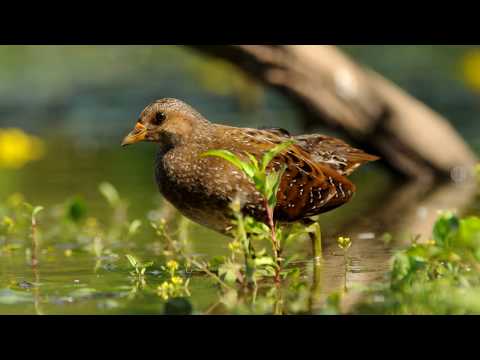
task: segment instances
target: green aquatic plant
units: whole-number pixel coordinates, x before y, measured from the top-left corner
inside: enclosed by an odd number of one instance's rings
[[[107,182],[104,182],[99,185],[99,190],[100,192],[104,197],[112,208],[116,208],[120,205],[121,201],[119,194],[117,190],[111,183]]]
[[[191,283],[213,286],[217,293],[206,307],[194,309],[208,313],[256,314],[339,314],[343,312],[383,314],[480,314],[480,217],[460,217],[452,212],[440,213],[429,238],[414,237],[412,244],[394,253],[391,269],[384,281],[346,292],[339,289],[329,294],[316,285],[323,276],[313,264],[295,263],[295,256],[289,256],[290,245],[307,235],[311,229],[300,224],[275,227],[276,238],[281,245],[280,268],[269,250],[271,243],[271,227],[241,213],[239,201],[232,202],[233,225],[231,239],[223,254],[207,261],[189,249],[188,242],[192,240],[193,232],[187,231],[188,222],[179,229],[177,217],[169,219],[155,218],[126,219],[124,223],[102,222],[84,211],[86,204],[74,197],[58,205],[44,209],[25,204],[25,198],[18,193],[0,203],[0,235],[2,264],[16,263],[8,260],[20,255],[23,264],[23,250],[27,251],[27,260],[33,264],[30,257],[37,253],[41,254],[41,261],[60,267],[68,263],[87,260],[89,265],[93,259],[98,282],[110,272],[125,279],[124,267],[118,264],[113,252],[143,237],[151,242],[146,246],[161,243],[155,262],[161,264],[158,268],[130,254],[126,256],[129,266],[129,284],[120,286],[92,284],[98,291],[89,295],[87,290],[70,278],[62,286],[64,293],[55,297],[52,293],[59,290],[44,275],[41,282],[39,275],[43,267],[32,267],[32,274],[26,276],[24,282],[14,278],[3,279],[4,296],[2,306],[15,306],[12,289],[26,299],[26,306],[34,301],[37,314],[54,308],[52,302],[72,303],[94,302],[99,306],[109,306],[126,311],[142,301],[152,307],[162,303],[166,307],[174,298],[191,305],[189,301]],[[343,252],[346,276],[349,262],[348,256],[352,243],[346,236],[337,238],[337,245]],[[33,226],[42,231],[35,235],[37,251],[29,244]],[[358,292],[360,303],[350,308],[348,296],[357,295],[354,290]],[[115,213],[116,194],[110,191],[110,214]],[[393,242],[393,235],[385,234],[378,239],[387,245]],[[283,280],[279,284],[273,282],[277,275]],[[112,226],[117,230],[118,238],[113,237]],[[138,241],[136,251],[142,251],[138,246],[146,245]],[[179,312],[193,312],[185,308]],[[151,222],[151,228],[142,224]]]
[[[415,242],[405,249],[397,252],[394,256],[392,268],[387,283],[376,284],[366,291],[366,300],[357,306],[354,311],[365,313],[411,314],[480,314],[480,218],[474,216],[461,218],[450,212],[443,212],[438,218],[433,228],[431,238],[423,243]]]
[[[155,236],[163,245],[159,261],[164,264],[157,269],[151,269],[151,262],[144,262],[129,252],[126,257],[129,267],[129,274],[132,284],[101,290],[87,296],[78,296],[76,291],[53,297],[49,295],[50,290],[38,280],[41,268],[35,269],[35,291],[42,292],[44,296],[35,296],[35,308],[43,307],[46,302],[77,303],[95,301],[102,311],[107,311],[106,299],[115,304],[112,308],[125,308],[126,303],[159,297],[168,303],[174,299],[180,299],[190,296],[189,288],[191,279],[211,281],[219,285],[217,302],[223,310],[230,309],[232,313],[268,313],[277,314],[306,312],[305,301],[307,291],[306,278],[300,277],[298,267],[290,265],[294,258],[282,253],[280,276],[284,279],[282,287],[298,287],[298,291],[289,292],[264,280],[274,279],[277,271],[277,264],[267,250],[270,243],[271,231],[268,225],[244,215],[237,209],[235,216],[234,237],[228,245],[228,255],[206,261],[188,249],[192,234],[187,231],[188,222],[180,220],[177,228],[163,219],[150,220]],[[122,240],[149,235],[148,227],[142,226],[144,219],[126,220],[122,225],[113,221],[104,223],[86,212],[87,205],[78,197],[72,197],[56,206],[51,206],[42,213],[40,209],[24,205],[25,199],[17,194],[0,206],[3,221],[0,235],[11,242],[8,252],[4,245],[0,256],[13,256],[15,249],[25,248],[29,262],[34,253],[23,239],[31,232],[32,218],[38,226],[38,215],[42,214],[42,252],[46,261],[64,261],[71,262],[86,256],[94,260],[94,273],[102,277],[108,272],[116,273],[120,268],[116,263],[119,257],[113,251],[129,244],[122,244]],[[276,234],[284,249],[298,237],[305,235],[305,227],[296,224],[292,226],[276,228]],[[115,207],[120,203],[118,193],[113,186],[108,186],[107,196],[111,214],[115,213]],[[112,227],[117,231],[118,239],[112,236]],[[248,269],[245,262],[245,253],[248,257]],[[117,300],[100,298],[114,296]],[[23,286],[18,291],[30,290]],[[177,221],[176,217],[169,220]]]
[[[87,213],[87,207],[84,200],[78,196],[73,198],[68,201],[67,202],[65,206],[66,208],[66,215],[67,219],[75,223],[78,223],[86,217]]]
[[[344,258],[344,290],[347,291],[347,275],[349,270],[349,266],[348,251],[352,244],[352,242],[350,238],[341,236],[337,238],[337,244],[340,249],[342,249]]]
[[[107,182],[104,182],[99,185],[99,191],[103,196],[106,200],[110,207],[113,211],[112,218],[110,225],[108,229],[107,238],[112,241],[118,241],[124,235],[128,238],[128,226],[131,224],[128,224],[127,207],[127,203],[121,198],[118,191],[112,184]],[[125,227],[127,227],[127,234],[125,234]]]
[[[137,258],[132,255],[128,254],[124,255],[127,259],[133,270],[129,273],[133,276],[139,277],[143,277],[147,268],[152,266],[153,265],[153,261],[144,262],[140,262]]]
[[[153,261],[144,262],[140,262],[135,256],[128,254],[125,255],[133,271],[129,271],[133,281],[133,285],[130,290],[129,295],[129,299],[134,299],[140,290],[145,289],[146,285],[145,273],[147,269],[153,265]]]
[[[23,204],[29,209],[31,209],[31,236],[32,240],[31,259],[31,265],[34,266],[38,265],[38,250],[39,244],[38,245],[37,223],[37,215],[45,209],[41,206],[37,206],[33,207],[33,206],[27,203]]]
[[[8,236],[9,235],[13,233],[15,227],[15,223],[13,219],[9,216],[7,215],[6,214],[0,222],[0,235]]]
[[[156,222],[150,222],[151,227],[154,229],[155,233],[159,238],[163,244],[163,255],[177,258],[178,257],[182,257],[181,250],[181,246],[177,240],[173,239],[167,230],[167,221],[163,218]]]
[[[255,156],[247,152],[244,153],[249,159],[245,161],[228,150],[211,150],[206,152],[201,156],[215,156],[226,160],[241,170],[253,183],[264,199],[264,204],[267,214],[268,223],[267,224],[271,232],[271,238],[274,257],[277,267],[275,279],[280,282],[280,261],[281,245],[276,233],[276,229],[274,219],[274,211],[277,201],[277,194],[283,174],[286,169],[285,164],[280,170],[267,172],[267,168],[271,161],[278,155],[290,147],[295,141],[286,141],[265,152],[259,162]]]
[[[168,300],[170,298],[176,298],[181,297],[190,296],[188,288],[190,278],[185,281],[181,276],[178,275],[177,271],[179,268],[179,263],[174,260],[170,260],[162,268],[167,271],[169,275],[169,279],[163,282],[157,289],[158,295],[164,299],[164,300]]]
[[[128,236],[130,237],[136,234],[139,230],[142,225],[142,221],[138,219],[134,219],[130,224],[128,228]]]

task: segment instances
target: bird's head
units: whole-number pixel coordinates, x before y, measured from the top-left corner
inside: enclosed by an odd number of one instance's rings
[[[133,130],[123,139],[121,145],[124,146],[136,143],[142,141],[156,142],[169,147],[188,140],[194,134],[196,127],[208,124],[208,122],[201,114],[185,103],[179,100],[171,98],[167,98],[154,101],[143,110],[138,119]]]

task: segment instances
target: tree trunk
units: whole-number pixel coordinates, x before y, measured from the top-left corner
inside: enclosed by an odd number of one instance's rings
[[[194,46],[199,50],[229,60],[268,85],[279,89],[305,111],[305,121],[307,126],[314,126],[320,122],[341,131],[352,141],[360,145],[366,150],[381,156],[388,165],[398,172],[412,178],[431,180],[435,177],[448,177],[454,168],[470,166],[476,162],[476,157],[447,120],[378,74],[355,63],[335,46],[304,46],[232,45],[230,46]]]

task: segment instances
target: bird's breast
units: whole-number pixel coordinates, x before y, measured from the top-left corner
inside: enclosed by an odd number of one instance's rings
[[[185,216],[196,222],[221,232],[225,232],[225,228],[230,227],[229,212],[229,206],[238,190],[233,179],[235,175],[227,173],[216,162],[200,156],[201,151],[189,151],[171,151],[165,154],[160,152],[157,156],[155,167],[155,176],[158,187],[163,196]]]

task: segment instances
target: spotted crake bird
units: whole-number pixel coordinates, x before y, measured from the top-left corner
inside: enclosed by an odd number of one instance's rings
[[[267,217],[263,199],[250,180],[237,168],[226,160],[216,157],[201,157],[207,150],[227,149],[245,160],[247,151],[260,159],[264,152],[282,142],[292,139],[296,142],[285,151],[274,158],[267,170],[280,168],[286,166],[278,191],[274,218],[281,222],[308,221],[311,217],[336,208],[348,202],[355,193],[355,185],[346,178],[362,164],[378,159],[335,138],[317,134],[293,136],[283,129],[264,129],[242,128],[216,124],[211,122],[187,104],[177,99],[167,98],[152,102],[142,111],[133,131],[124,138],[122,146],[143,141],[155,142],[159,144],[155,167],[156,182],[162,195],[183,214],[192,220],[222,233],[227,233],[231,226],[231,215],[230,204],[236,198],[240,199],[242,211],[263,222]]]

